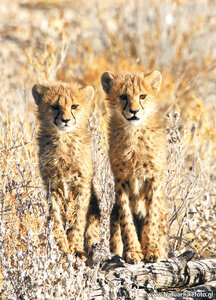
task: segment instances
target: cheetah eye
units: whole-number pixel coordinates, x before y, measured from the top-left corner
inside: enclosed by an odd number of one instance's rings
[[[60,108],[58,104],[53,104],[55,105],[51,105],[51,108],[54,110],[59,110],[59,108]]]
[[[72,109],[74,110],[78,108],[79,105],[72,105],[71,108]]]
[[[147,95],[145,94],[141,94],[140,97],[141,100],[144,100],[145,99]]]
[[[127,94],[122,94],[120,95],[119,96],[120,100],[127,101],[128,99],[128,98]]]

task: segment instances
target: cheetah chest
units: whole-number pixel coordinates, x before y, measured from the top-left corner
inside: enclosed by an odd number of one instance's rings
[[[144,187],[144,183],[145,181],[143,177],[143,174],[141,178],[141,176],[139,177],[132,176],[129,181],[132,193],[135,195],[133,196],[139,196]]]

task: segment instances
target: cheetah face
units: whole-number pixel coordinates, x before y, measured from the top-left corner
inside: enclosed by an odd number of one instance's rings
[[[51,104],[50,107],[52,118],[53,122],[58,129],[65,132],[69,132],[72,131],[72,130],[76,124],[76,118],[78,114],[78,113],[74,111],[79,109],[79,105],[77,104],[72,104],[72,101],[69,101],[72,99],[68,99],[68,101],[66,101],[70,103],[70,105],[63,105],[66,104],[61,102],[67,102],[65,101],[58,100],[57,103]]]
[[[136,75],[130,73],[124,74],[115,75],[109,72],[104,73],[101,78],[102,85],[104,90],[108,96],[108,101],[111,113],[121,119],[128,124],[137,125],[143,122],[156,110],[156,103],[155,94],[159,91],[161,82],[161,75],[159,71],[155,71],[146,76]]]
[[[131,124],[135,125],[140,124],[145,117],[146,116],[154,109],[153,105],[149,106],[149,103],[147,107],[146,103],[143,103],[145,99],[147,96],[147,94],[142,94],[133,96],[128,94],[122,94],[118,95],[119,101],[117,109],[119,113],[121,113],[124,119],[125,120]]]
[[[56,129],[60,132],[71,132],[72,130],[83,126],[84,122],[86,125],[86,120],[88,119],[91,101],[93,100],[94,91],[92,87],[80,88],[64,84],[49,86],[35,85],[32,90],[33,96],[38,107],[38,115],[39,119],[44,126],[51,127]]]

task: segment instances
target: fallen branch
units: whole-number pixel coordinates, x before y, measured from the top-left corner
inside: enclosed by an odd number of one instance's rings
[[[216,259],[206,259],[195,261],[190,261],[193,257],[195,253],[189,250],[177,257],[165,260],[155,263],[141,263],[134,265],[125,263],[119,256],[115,255],[110,258],[100,260],[100,255],[96,255],[97,250],[93,250],[91,257],[90,263],[93,264],[95,263],[100,264],[97,275],[97,283],[92,291],[91,296],[92,299],[103,299],[103,290],[108,286],[113,286],[118,287],[116,294],[122,299],[132,299],[131,294],[136,288],[136,299],[144,299],[149,296],[153,297],[158,295],[161,298],[177,299],[180,295],[183,297],[183,292],[187,299],[193,299],[193,293],[210,293],[206,297],[212,300],[214,295],[216,296],[216,287],[215,283],[216,279]]]

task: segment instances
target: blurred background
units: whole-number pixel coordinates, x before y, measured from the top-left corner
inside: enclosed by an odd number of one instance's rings
[[[100,83],[100,75],[107,70],[114,72],[126,71],[147,73],[155,69],[160,70],[164,79],[159,96],[163,113],[167,120],[167,136],[169,155],[169,163],[166,181],[166,193],[169,203],[170,244],[172,251],[177,254],[188,248],[196,251],[198,257],[208,257],[216,255],[216,82],[216,0],[144,0],[79,1],[75,0],[0,0],[0,146],[1,238],[1,274],[4,293],[9,293],[12,275],[8,271],[13,264],[15,283],[19,282],[19,267],[20,260],[36,282],[40,281],[28,262],[33,258],[30,249],[37,249],[43,253],[49,242],[45,223],[47,212],[47,201],[38,170],[38,156],[35,138],[36,128],[35,107],[31,93],[31,86],[37,82],[52,82],[59,80],[69,82],[75,78],[83,84],[92,84],[96,91],[92,114],[91,130],[93,135],[93,154],[96,172],[96,179],[101,195],[101,208],[104,213],[103,225],[105,229],[104,235],[108,234],[108,217],[113,201],[113,184],[107,156],[106,128],[107,114],[104,96]],[[39,264],[38,252],[34,252],[35,263]],[[28,291],[28,287],[25,281],[20,281]],[[18,251],[22,255],[17,258]]]

